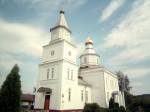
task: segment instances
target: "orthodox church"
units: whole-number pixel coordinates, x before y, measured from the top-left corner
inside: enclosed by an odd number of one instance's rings
[[[100,56],[96,52],[93,46],[93,41],[89,36],[85,42],[85,48],[84,52],[80,56],[80,64],[78,67],[77,60],[77,48],[73,41],[72,42],[71,32],[64,15],[64,11],[60,11],[60,15],[59,19],[57,23],[54,27],[50,29],[51,35],[51,41],[47,45],[43,46],[42,62],[39,66],[39,72],[37,84],[37,91],[35,95],[35,102],[34,109],[49,110],[52,112],[65,111],[71,111],[78,112],[82,111],[86,103],[96,103],[103,107],[108,107],[110,98],[113,97],[115,101],[119,103],[119,105],[125,106],[124,95],[123,93],[119,91],[118,80],[116,75],[115,75],[100,63]]]

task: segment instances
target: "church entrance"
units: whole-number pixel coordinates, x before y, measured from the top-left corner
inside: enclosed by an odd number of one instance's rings
[[[49,110],[50,102],[50,95],[45,95],[45,96],[44,109],[45,110]]]
[[[41,92],[41,93],[45,94],[44,105],[44,110],[49,110],[50,108],[49,109],[50,105],[50,98],[52,91],[52,89],[45,87],[40,87],[37,91],[37,92]]]

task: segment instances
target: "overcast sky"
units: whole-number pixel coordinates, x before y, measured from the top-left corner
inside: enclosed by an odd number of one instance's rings
[[[79,55],[84,48],[84,43],[88,35],[92,38],[94,42],[94,46],[98,53],[101,57],[101,64],[109,69],[113,72],[121,70],[123,72],[128,75],[129,79],[131,80],[132,92],[134,94],[146,94],[150,93],[150,12],[150,0],[0,0],[0,85],[1,85],[6,76],[16,62],[20,68],[20,72],[22,83],[22,91],[25,93],[32,93],[34,85],[35,87],[38,73],[38,66],[41,62],[42,46],[46,44],[50,41],[50,34],[49,29],[55,25],[58,19],[60,9],[64,8],[66,18],[72,32],[72,37],[76,43],[78,47]]]

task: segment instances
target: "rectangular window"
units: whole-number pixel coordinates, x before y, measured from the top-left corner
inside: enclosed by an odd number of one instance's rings
[[[83,90],[81,90],[81,100],[82,102],[84,97],[83,94]]]
[[[71,101],[71,89],[69,87],[68,92],[68,101]]]
[[[52,80],[54,77],[54,68],[52,68],[51,75]]]
[[[47,79],[49,79],[49,71],[50,71],[48,67],[47,72]]]

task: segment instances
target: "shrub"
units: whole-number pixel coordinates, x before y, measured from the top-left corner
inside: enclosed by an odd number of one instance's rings
[[[122,106],[120,106],[119,111],[122,112],[126,112],[125,108]]]
[[[92,103],[90,104],[86,104],[84,107],[84,108],[83,112],[109,112],[108,109],[102,108],[96,103]]]
[[[83,112],[102,112],[100,110],[100,106],[96,103],[92,103],[90,104],[86,104],[84,108]]]
[[[120,109],[119,108],[119,104],[118,103],[114,103],[114,108]]]

